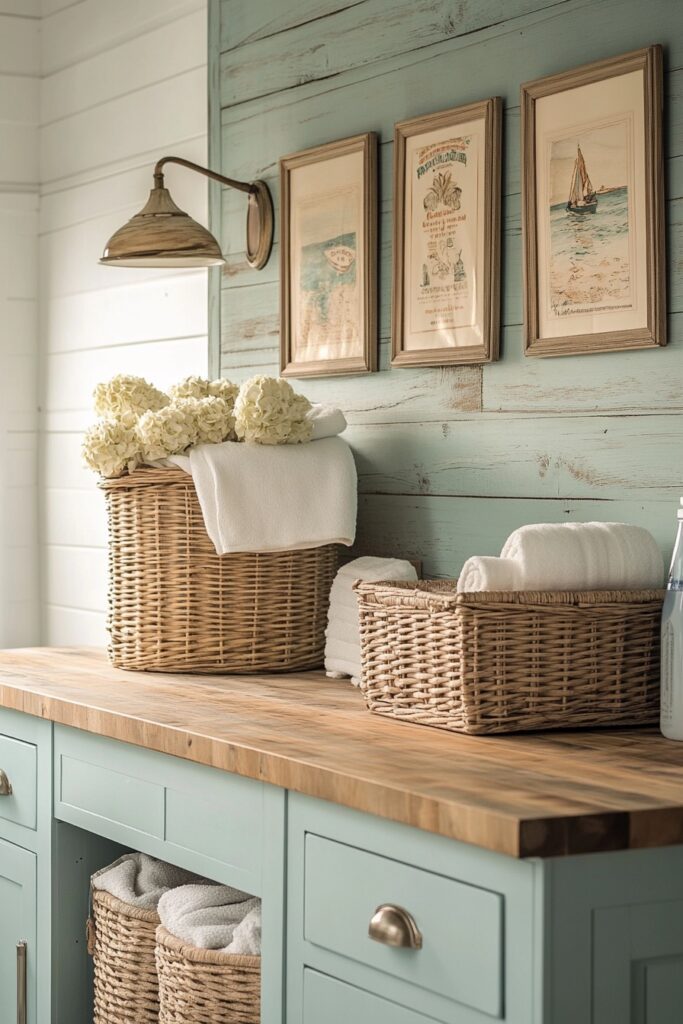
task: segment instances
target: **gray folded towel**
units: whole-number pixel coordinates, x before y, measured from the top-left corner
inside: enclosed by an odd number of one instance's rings
[[[144,909],[156,909],[163,894],[172,889],[194,882],[203,882],[208,885],[206,880],[195,874],[142,853],[127,853],[113,863],[94,874],[91,881],[94,889],[104,891],[130,905]]]
[[[165,893],[159,901],[158,910],[161,922],[168,932],[197,948],[217,950],[231,954],[250,955],[261,955],[261,903],[259,899],[227,886],[200,884],[187,884]]]

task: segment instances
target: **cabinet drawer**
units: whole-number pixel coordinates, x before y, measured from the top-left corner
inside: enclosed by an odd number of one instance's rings
[[[434,1024],[433,1020],[413,1011],[363,991],[345,983],[307,968],[304,973],[304,999],[303,1024],[364,1024]]]
[[[37,749],[35,745],[0,734],[0,766],[8,781],[12,791],[10,795],[0,795],[0,818],[32,830],[36,830],[37,818]]]
[[[155,752],[59,726],[55,731],[55,817],[116,841],[260,896],[264,842],[265,784]]]
[[[497,1017],[502,1014],[503,988],[503,895],[467,884],[428,871],[309,833],[305,841],[305,897],[304,934],[306,941],[441,996]],[[421,949],[390,947],[368,937],[369,922],[378,907],[384,904],[397,905],[410,913],[422,936]]]

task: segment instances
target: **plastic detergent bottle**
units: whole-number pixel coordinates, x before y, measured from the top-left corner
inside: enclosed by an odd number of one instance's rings
[[[661,634],[661,710],[660,725],[663,735],[670,739],[683,741],[683,507],[677,512],[678,530],[668,580],[666,595],[663,608]]]

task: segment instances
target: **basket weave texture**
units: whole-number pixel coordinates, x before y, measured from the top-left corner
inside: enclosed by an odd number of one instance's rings
[[[159,1024],[159,991],[155,959],[156,931],[160,919],[155,911],[133,907],[102,891],[94,890],[93,895],[94,945],[94,1007],[93,1024]]]
[[[260,1024],[260,996],[261,958],[257,956],[242,956],[188,946],[160,926],[157,931],[156,959],[158,972],[160,1001],[159,1024]]]
[[[455,581],[420,581],[416,583],[355,583],[359,603],[362,657],[361,687],[370,711],[406,721],[469,734],[500,733],[530,730],[655,723],[659,712],[659,631],[663,591],[626,591],[477,593],[457,594]]]
[[[109,531],[109,654],[112,665],[123,669],[204,673],[245,673],[290,671],[314,668],[322,664],[329,593],[338,566],[338,547],[332,544],[305,550],[217,555],[204,526],[202,513],[191,476],[178,469],[141,468],[126,476],[100,481],[107,500]]]

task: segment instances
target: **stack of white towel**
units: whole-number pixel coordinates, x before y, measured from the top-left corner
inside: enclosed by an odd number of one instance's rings
[[[662,554],[653,536],[643,528],[626,524],[593,522],[585,523],[527,525],[513,532],[503,547],[500,557],[474,556],[465,562],[456,586],[459,592],[623,590],[660,588],[663,584],[664,570]]]
[[[158,464],[177,466],[192,475],[208,533],[219,555],[240,552],[268,552],[306,549],[334,543],[351,546],[355,537],[357,506],[357,474],[349,445],[340,436],[347,424],[341,410],[315,404],[308,415],[313,427],[312,442],[295,445],[267,445],[229,442],[196,446],[188,455],[174,456]]]
[[[128,853],[92,876],[93,889],[105,891],[127,904],[140,908],[157,910],[162,925],[173,935],[197,948],[243,955],[261,955],[261,901],[231,887],[215,884],[192,873],[141,853]]]
[[[353,560],[342,567],[337,574],[331,588],[326,635],[325,662],[326,674],[332,678],[350,677],[354,685],[359,685],[361,672],[361,649],[358,602],[352,587],[355,580],[378,581],[415,581],[418,573],[409,561],[366,556]]]

